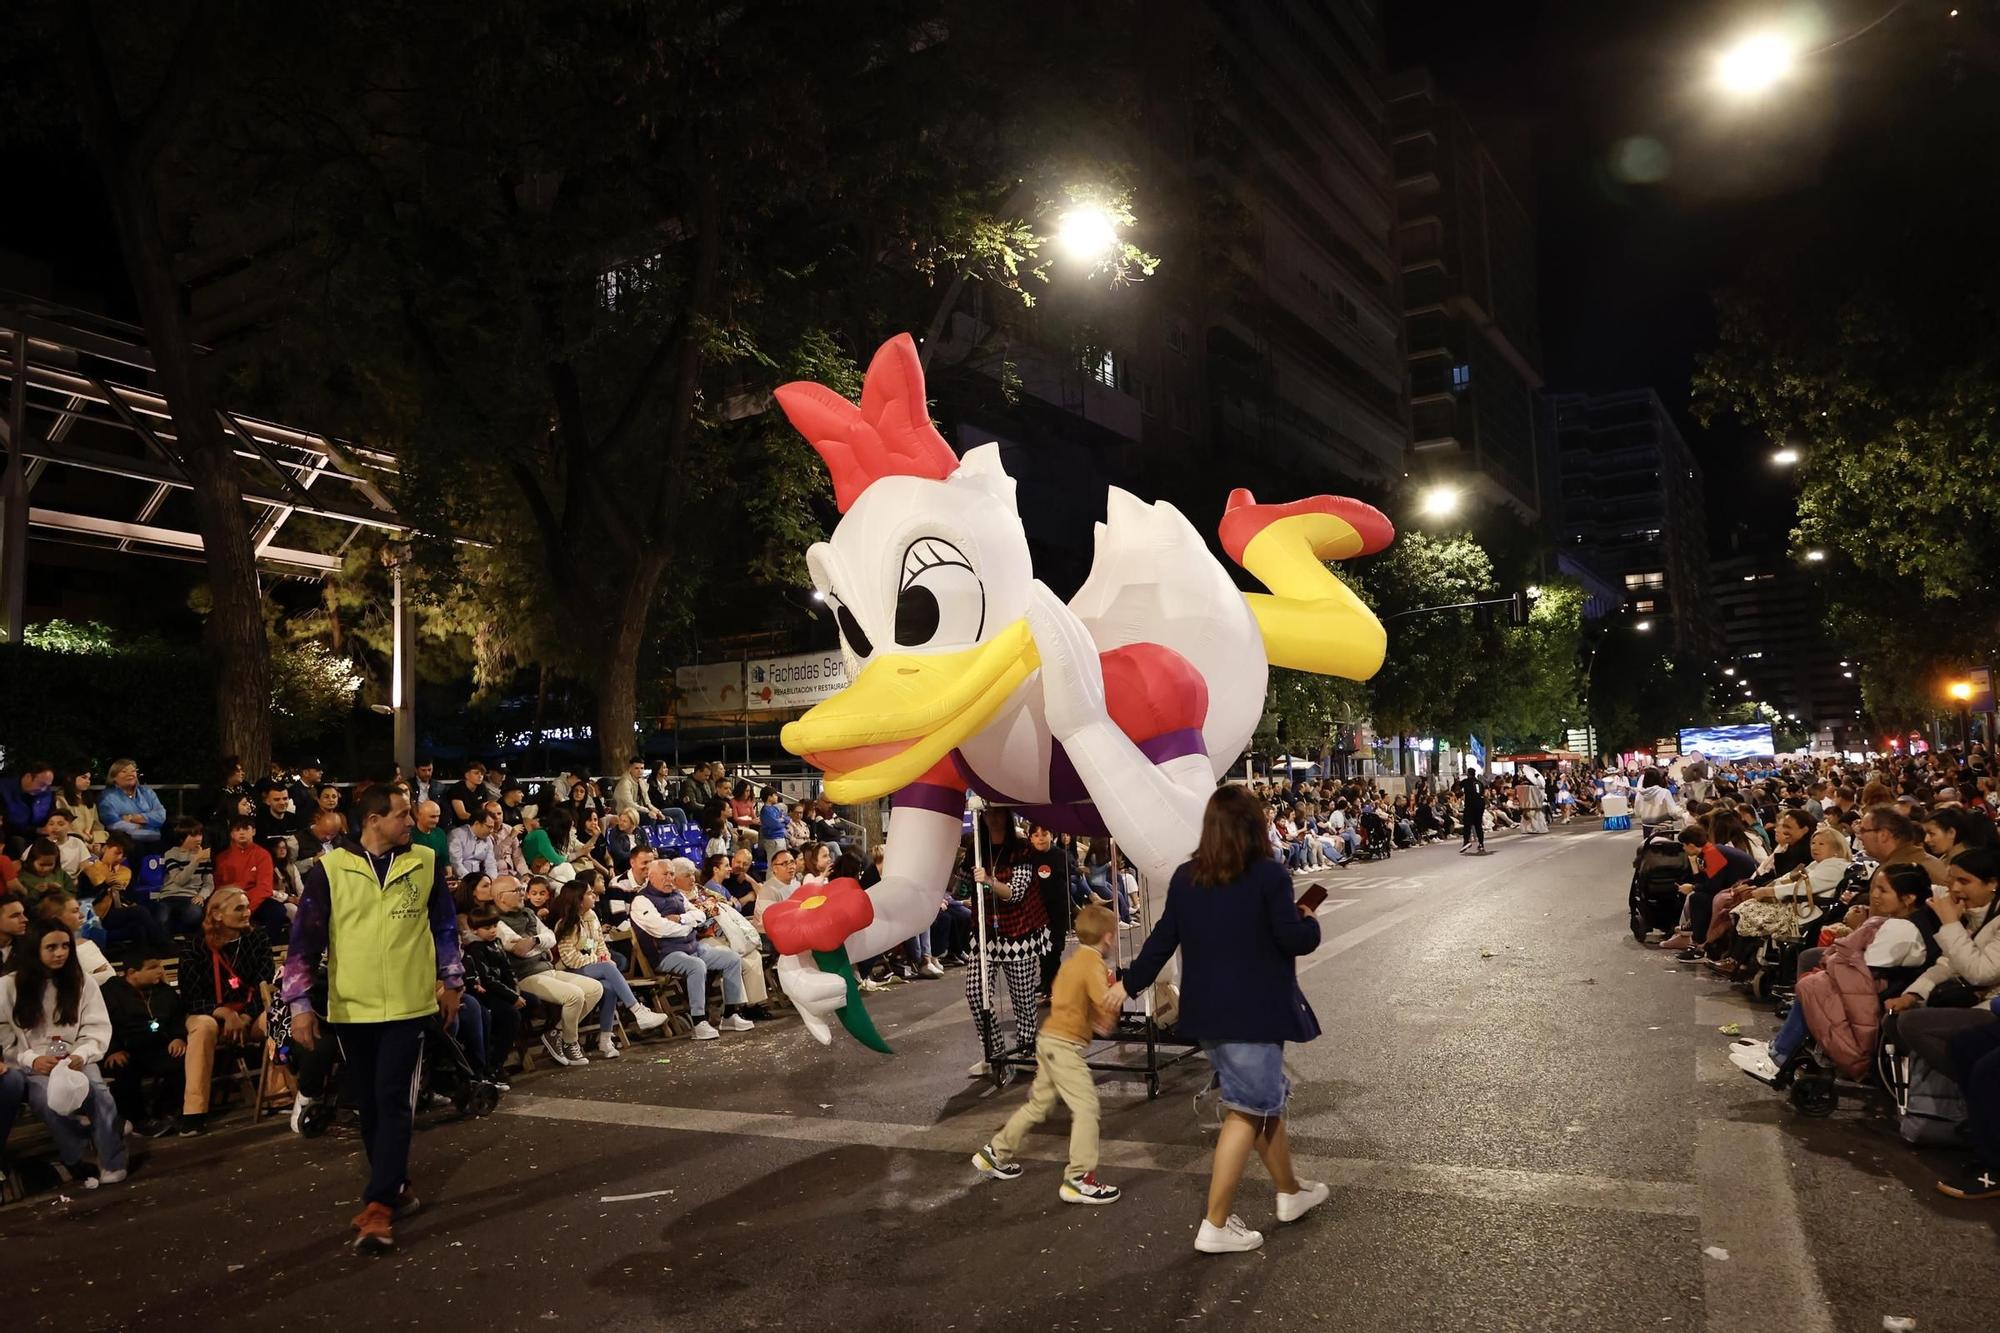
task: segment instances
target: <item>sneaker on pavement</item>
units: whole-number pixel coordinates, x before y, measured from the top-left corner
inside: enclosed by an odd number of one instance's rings
[[[507,1080],[507,1075],[505,1069],[497,1066],[487,1072],[486,1080],[492,1087],[501,1092],[511,1091],[511,1085]]]
[[[600,1036],[597,1046],[599,1057],[603,1059],[614,1059],[619,1058],[619,1053],[614,1039],[609,1033]]]
[[[1278,1192],[1276,1208],[1278,1221],[1283,1224],[1296,1221],[1314,1208],[1326,1202],[1330,1196],[1330,1190],[1327,1184],[1300,1179],[1298,1182],[1300,1189],[1293,1193]]]
[[[590,1060],[578,1042],[564,1042],[563,1047],[564,1054],[570,1064],[575,1065],[587,1064]]]
[[[1676,954],[1676,961],[1696,963],[1703,961],[1706,957],[1705,951],[1699,947],[1689,946]]]
[[[658,1012],[646,1006],[638,1006],[633,1010],[637,1027],[642,1032],[649,1032],[664,1026],[670,1021],[668,1015]]]
[[[1733,1065],[1746,1074],[1768,1084],[1776,1082],[1779,1072],[1779,1067],[1766,1044],[1748,1040],[1734,1045],[1728,1050],[1728,1057]]]
[[[541,1036],[541,1044],[552,1060],[561,1065],[568,1066],[573,1062],[568,1057],[566,1045],[552,1029]]]
[[[1965,1200],[1988,1200],[2000,1198],[2000,1172],[1973,1161],[1957,1174],[1936,1181],[1936,1189],[1947,1196]]]
[[[1239,1216],[1231,1215],[1223,1226],[1218,1227],[1202,1219],[1195,1243],[1196,1250],[1206,1253],[1225,1253],[1250,1251],[1260,1247],[1263,1242],[1262,1234],[1248,1228]]]
[[[1661,941],[1657,947],[1664,951],[1680,951],[1690,948],[1693,943],[1691,934],[1684,932],[1678,932]]]
[[[396,1217],[408,1219],[422,1209],[422,1201],[406,1181],[400,1188],[392,1211]]]
[[[725,1015],[720,1025],[721,1030],[741,1032],[753,1030],[756,1024],[741,1013]]]
[[[1023,1174],[1023,1168],[1018,1162],[1001,1160],[995,1154],[989,1143],[976,1152],[971,1160],[975,1168],[983,1174],[999,1180],[1014,1180]]]
[[[101,1186],[116,1184],[125,1180],[129,1173],[127,1169],[109,1170],[100,1169],[96,1174],[85,1178],[82,1182],[84,1189],[95,1189]]]
[[[290,1115],[289,1126],[292,1132],[307,1137],[306,1125],[320,1099],[296,1093]]]
[[[1122,1194],[1118,1187],[1100,1182],[1095,1177],[1093,1172],[1063,1180],[1059,1190],[1059,1197],[1064,1203],[1099,1205],[1115,1203]]]
[[[699,1041],[716,1040],[720,1035],[716,1028],[704,1018],[696,1022],[691,1034],[693,1040]]]
[[[942,964],[935,958],[926,960],[922,970],[924,975],[933,978],[942,978],[945,973]]]
[[[356,1254],[377,1255],[391,1252],[395,1247],[393,1232],[393,1212],[388,1206],[380,1203],[369,1203],[351,1223],[357,1234],[352,1244]]]
[[[987,1077],[990,1071],[987,1061],[981,1060],[973,1063],[966,1071],[966,1076],[970,1078],[982,1078]]]
[[[177,1120],[174,1132],[177,1137],[189,1137],[198,1136],[206,1132],[205,1113],[184,1114]]]

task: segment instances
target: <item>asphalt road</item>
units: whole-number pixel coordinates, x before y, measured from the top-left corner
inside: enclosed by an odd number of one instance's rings
[[[426,1119],[414,1159],[425,1211],[398,1227],[399,1253],[368,1261],[343,1247],[362,1176],[358,1137],[346,1126],[310,1143],[266,1127],[154,1144],[127,1185],[0,1210],[0,1283],[11,1328],[399,1327],[657,1329],[1300,1328],[1466,1330],[1881,1330],[1885,1316],[1912,1318],[1923,1333],[2000,1328],[1999,1206],[1955,1203],[1931,1192],[1936,1163],[1903,1147],[1881,1113],[1850,1102],[1830,1120],[1807,1121],[1726,1064],[1721,1024],[1772,1028],[1720,983],[1633,944],[1623,925],[1630,836],[1568,830],[1497,839],[1484,859],[1433,846],[1327,875],[1326,940],[1302,976],[1327,1035],[1293,1052],[1293,1139],[1305,1175],[1333,1183],[1333,1201],[1301,1224],[1277,1229],[1269,1186],[1253,1162],[1238,1208],[1268,1239],[1256,1254],[1206,1257],[1192,1250],[1211,1141],[1192,1104],[1204,1067],[1170,1069],[1156,1101],[1134,1080],[1104,1083],[1104,1177],[1127,1191],[1111,1208],[1067,1207],[1055,1196],[1068,1130],[1063,1113],[1030,1140],[1021,1181],[984,1182],[965,1160],[1025,1095],[964,1078],[976,1050],[957,974],[870,997],[895,1056],[810,1044],[791,1020],[709,1044],[643,1043],[618,1061],[524,1077],[490,1120]]]

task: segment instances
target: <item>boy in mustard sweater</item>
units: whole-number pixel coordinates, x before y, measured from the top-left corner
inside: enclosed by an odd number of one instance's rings
[[[1063,1202],[1096,1205],[1113,1203],[1121,1196],[1118,1188],[1095,1179],[1099,1140],[1099,1100],[1084,1056],[1094,1034],[1109,1035],[1124,997],[1122,987],[1110,982],[1104,954],[1107,941],[1115,936],[1119,922],[1109,909],[1094,904],[1077,913],[1073,928],[1081,946],[1062,963],[1054,981],[1050,1012],[1043,1021],[1037,1041],[1037,1073],[1028,1101],[971,1161],[977,1170],[1000,1181],[1019,1178],[1024,1168],[1012,1158],[1029,1130],[1046,1118],[1060,1097],[1072,1115],[1069,1158],[1058,1193]]]

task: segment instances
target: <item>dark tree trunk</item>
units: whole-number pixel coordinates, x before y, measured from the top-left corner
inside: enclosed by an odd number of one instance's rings
[[[167,399],[176,440],[174,450],[188,475],[213,600],[204,635],[215,670],[218,752],[238,754],[249,773],[263,772],[270,758],[271,672],[256,563],[233,445],[222,428],[213,394],[187,324],[162,217],[155,165],[195,89],[209,73],[212,17],[203,5],[194,7],[172,54],[164,84],[137,121],[127,119],[119,104],[120,84],[111,71],[88,4],[72,9],[80,104],[86,137],[104,183],[154,363],[155,386]]]
[[[637,717],[638,666],[658,589],[668,564],[665,551],[647,550],[638,554],[630,564],[632,574],[613,613],[612,632],[599,663],[595,682],[597,693],[595,730],[602,774],[622,773],[626,761],[636,750],[634,727]]]

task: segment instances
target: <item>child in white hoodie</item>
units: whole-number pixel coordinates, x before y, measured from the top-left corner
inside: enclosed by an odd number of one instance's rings
[[[96,982],[87,976],[77,960],[72,932],[59,920],[41,920],[32,924],[26,937],[16,946],[14,971],[0,980],[0,1067],[19,1067],[25,1076],[27,1100],[55,1138],[62,1170],[68,1178],[82,1177],[86,1189],[125,1180],[128,1166],[120,1114],[98,1067],[113,1034],[109,1016]],[[50,1076],[63,1063],[85,1075],[89,1089],[84,1103],[93,1123],[87,1132],[73,1115],[56,1113],[49,1105]],[[84,1147],[95,1139],[99,1170],[91,1176],[82,1167]]]

